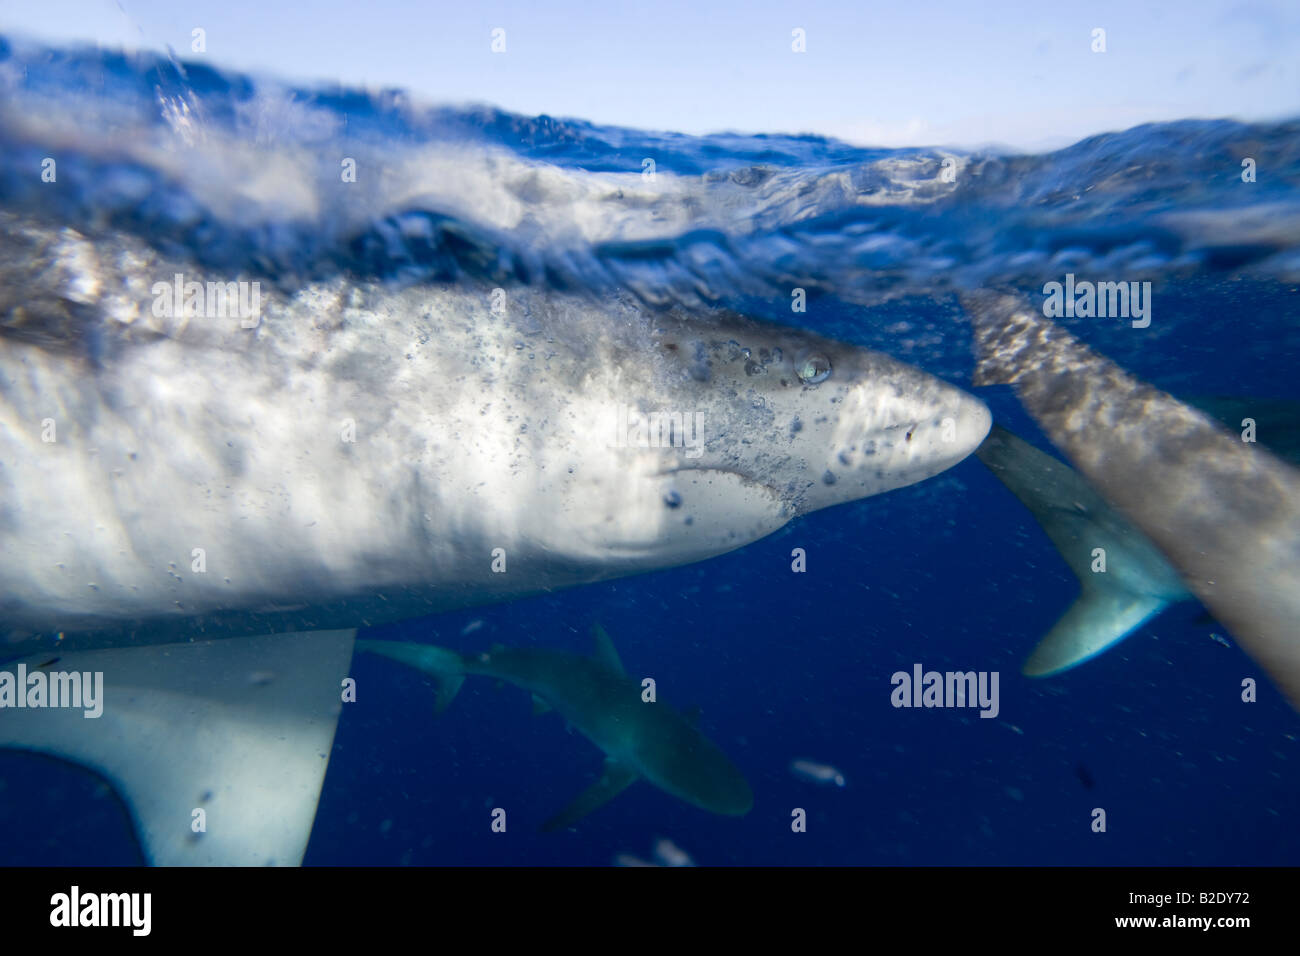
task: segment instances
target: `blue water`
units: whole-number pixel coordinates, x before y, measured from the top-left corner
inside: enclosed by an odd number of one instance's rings
[[[1048,681],[1021,678],[1019,665],[1077,594],[1078,583],[1020,503],[975,458],[920,485],[809,515],[747,548],[694,566],[373,630],[362,636],[432,641],[469,651],[496,643],[588,651],[593,621],[611,633],[630,672],[656,677],[662,700],[701,709],[700,725],[750,779],[756,806],[744,819],[715,818],[641,783],[562,835],[534,831],[599,774],[602,754],[555,716],[532,717],[526,694],[472,679],[445,715],[434,718],[432,683],[388,659],[356,658],[358,701],[343,708],[307,864],[610,864],[619,853],[649,860],[662,837],[704,864],[1298,864],[1300,860],[1300,720],[1244,652],[1210,637],[1227,633],[1194,602],[1171,608],[1104,656]],[[132,230],[214,266],[250,268],[287,287],[341,270],[406,283],[492,279],[592,292],[628,289],[648,303],[724,304],[883,350],[963,386],[971,382],[970,335],[952,292],[983,284],[1012,285],[1031,297],[1065,274],[1154,283],[1153,326],[1139,333],[1119,319],[1063,319],[1071,331],[1140,376],[1178,395],[1240,395],[1300,399],[1300,121],[1262,126],[1203,120],[1139,127],[1040,156],[859,148],[815,137],[679,136],[477,109],[422,107],[400,93],[297,89],[164,59],[38,48],[0,40],[0,205]],[[0,862],[23,864],[139,862],[128,812],[107,786],[86,771],[30,754],[0,753]],[[218,162],[165,163],[200,138],[217,157],[233,143],[268,157],[298,151],[325,158],[297,166],[314,196],[335,196],[339,155],[358,157],[363,188],[305,215],[256,197],[215,204],[201,186],[221,185]],[[985,720],[973,710],[895,710],[889,675],[919,663],[932,670],[999,671],[1001,713]],[[477,171],[489,155],[512,184],[513,220],[460,182],[434,180],[414,199],[363,186],[373,164],[406,162]],[[63,117],[83,141],[60,144],[61,177],[95,185],[51,196],[32,175]],[[1045,449],[1052,448],[1006,388],[978,389],[1000,422]],[[848,785],[821,787],[790,774],[799,757],[834,764]],[[1260,701],[1240,701],[1242,678],[1260,680]],[[492,808],[507,809],[508,834],[490,832]],[[808,312],[790,312],[791,288],[808,290]],[[807,549],[807,573],[790,573],[791,549]],[[1242,183],[1241,158],[1257,160],[1258,181]],[[791,833],[792,809],[807,810],[807,833]],[[1089,828],[1096,807],[1107,811],[1107,833]],[[664,194],[646,206],[633,195],[655,187]],[[657,180],[642,177],[644,158],[654,158]]]

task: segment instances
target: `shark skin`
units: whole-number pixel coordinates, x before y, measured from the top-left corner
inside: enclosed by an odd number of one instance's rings
[[[1095,490],[1158,547],[1185,584],[1229,629],[1246,652],[1265,669],[1296,710],[1300,708],[1300,587],[1300,472],[1263,448],[1221,428],[1211,417],[1132,376],[1047,319],[1021,298],[990,291],[963,296],[963,305],[974,323],[977,364],[976,384],[1011,384],[1022,405]]]
[[[129,232],[84,235],[60,224],[0,213],[0,452],[7,501],[0,526],[0,638],[9,653],[356,627],[395,621],[691,563],[748,545],[804,513],[918,483],[964,460],[988,434],[990,415],[981,400],[886,355],[723,310],[660,312],[616,296],[604,300],[529,287],[510,288],[508,308],[494,308],[493,289],[475,284],[410,286],[337,278],[285,292],[264,283],[256,328],[230,319],[156,315],[149,278],[205,274],[200,264],[159,252]]]
[[[744,815],[752,808],[753,796],[748,783],[723,752],[697,729],[692,721],[660,702],[644,702],[641,682],[627,675],[606,633],[598,626],[593,629],[597,653],[591,658],[542,649],[498,648],[474,656],[435,646],[412,643],[360,640],[356,650],[386,656],[434,676],[439,682],[438,711],[445,710],[466,676],[484,676],[515,685],[532,694],[538,711],[553,710],[606,753],[605,770],[600,780],[541,828],[547,832],[567,828],[617,795],[634,781],[643,779],[669,794],[707,812],[730,816]]]
[[[518,285],[501,305],[489,283],[401,285],[346,273],[284,289],[255,272],[214,275],[183,247],[157,248],[137,232],[0,207],[0,668],[89,660],[105,674],[106,709],[122,708],[97,731],[0,707],[0,745],[58,755],[100,769],[131,808],[147,858],[156,863],[299,863],[312,822],[355,629],[705,560],[754,542],[807,512],[879,494],[928,478],[963,460],[985,438],[991,417],[980,399],[880,353],[723,310],[655,310],[619,293],[600,297]],[[196,282],[262,283],[258,315],[192,316],[158,305],[177,275]],[[203,644],[203,666],[184,681],[168,667],[164,683],[140,681],[153,662],[191,644]],[[195,837],[190,817],[214,787],[222,794],[222,840]],[[297,659],[277,659],[274,680],[261,679],[265,641],[291,640]],[[197,739],[257,758],[191,760]],[[297,766],[300,776],[268,788],[260,774],[270,766]],[[156,785],[168,767],[184,775],[174,789]],[[279,820],[280,838],[269,844],[263,821]]]

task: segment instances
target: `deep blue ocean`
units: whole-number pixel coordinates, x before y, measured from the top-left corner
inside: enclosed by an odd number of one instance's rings
[[[975,457],[923,483],[808,515],[750,546],[696,565],[369,630],[362,637],[433,642],[468,652],[524,644],[587,653],[596,621],[610,633],[630,671],[655,675],[664,701],[701,710],[700,727],[748,777],[756,802],[744,818],[713,817],[641,782],[567,832],[543,835],[537,828],[598,776],[603,755],[555,715],[532,716],[527,693],[471,678],[447,713],[435,718],[433,682],[393,661],[361,655],[352,662],[359,693],[340,720],[305,864],[610,865],[622,854],[650,861],[666,838],[699,865],[1300,864],[1300,719],[1262,672],[1197,602],[1174,605],[1107,653],[1053,679],[1021,677],[1020,664],[1077,595],[1079,584],[1029,513]],[[1300,121],[1263,125],[1197,119],[1101,135],[1050,154],[866,149],[815,137],[725,135],[697,138],[471,108],[420,106],[398,91],[302,89],[149,56],[46,49],[0,40],[0,206],[29,212],[48,200],[32,170],[56,137],[64,170],[93,170],[94,190],[63,191],[52,214],[135,231],[214,266],[255,268],[285,286],[344,269],[405,284],[492,279],[601,294],[626,289],[649,305],[727,306],[878,349],[969,389],[972,337],[953,293],[988,283],[1034,296],[1065,275],[1153,282],[1152,326],[1138,332],[1122,319],[1062,318],[1067,329],[1135,374],[1177,396],[1220,395],[1300,400]],[[0,863],[128,865],[142,860],[125,805],[96,775],[42,755],[0,752]],[[235,144],[262,156],[293,155],[309,192],[337,180],[339,153],[369,164],[440,171],[405,191],[366,187],[345,203],[318,203],[310,216],[259,195],[221,203],[221,151]],[[927,670],[998,671],[1001,711],[991,720],[972,709],[894,709],[890,675],[920,663]],[[1053,449],[1007,388],[977,389],[998,422],[1044,449]],[[799,758],[835,766],[846,785],[817,785],[790,772]],[[212,145],[206,163],[171,161],[195,137]],[[490,830],[492,808],[508,809],[507,834]],[[1240,700],[1244,677],[1261,682],[1258,702]],[[807,550],[807,573],[790,573],[793,548]],[[807,290],[807,312],[791,312],[793,287]],[[807,833],[791,832],[793,809],[807,810]],[[1107,832],[1092,832],[1093,808],[1106,810]],[[129,133],[138,150],[107,149]],[[1244,158],[1254,160],[1255,181],[1242,180]]]

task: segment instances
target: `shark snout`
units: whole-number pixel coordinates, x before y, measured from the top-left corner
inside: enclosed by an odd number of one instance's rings
[[[753,808],[753,793],[746,781],[740,779],[730,794],[728,799],[719,812],[725,815],[742,816],[748,813]]]
[[[913,454],[933,467],[932,475],[955,465],[973,453],[985,439],[992,425],[991,413],[983,401],[956,387],[939,382],[927,412],[920,416],[917,430],[912,434]]]
[[[811,510],[888,491],[932,477],[963,460],[979,446],[991,427],[991,413],[980,399],[917,370],[898,366],[905,374],[896,374],[890,387],[881,388],[878,381],[862,380],[844,394],[841,411],[828,440],[825,459],[813,459],[808,462],[816,480],[804,497],[802,510]]]
[[[752,809],[754,800],[752,790],[747,781],[739,771],[728,762],[724,765],[721,761],[712,770],[707,787],[694,794],[691,801],[702,808],[717,814],[727,816],[743,816]]]

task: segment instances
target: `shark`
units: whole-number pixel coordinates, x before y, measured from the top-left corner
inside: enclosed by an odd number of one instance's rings
[[[303,857],[344,698],[356,629],[706,560],[752,543],[804,514],[920,482],[960,462],[980,444],[992,423],[985,404],[961,389],[878,352],[722,308],[657,307],[622,293],[575,292],[497,277],[403,283],[359,269],[276,283],[253,264],[216,270],[196,245],[158,241],[143,226],[97,222],[15,202],[0,212],[0,673],[102,676],[103,716],[6,701],[0,681],[0,744],[71,759],[100,773],[128,804],[147,860],[159,864],[297,864]],[[223,308],[195,301],[214,284],[231,291]],[[255,282],[257,310],[229,308]]]
[[[1046,677],[1071,669],[1114,646],[1172,604],[1196,599],[1154,543],[1091,487],[1076,471],[996,423],[975,455],[1027,507],[1081,583],[1081,595],[1041,641],[1022,667],[1027,677]],[[1188,401],[1231,430],[1253,422],[1259,427],[1260,443],[1293,465],[1300,464],[1300,404],[1289,400],[1242,397],[1192,397]],[[1106,554],[1106,572],[1094,570],[1096,547]]]
[[[976,454],[989,469],[1027,507],[1081,583],[1080,596],[1039,643],[1021,669],[1029,677],[1047,677],[1080,665],[1116,644],[1173,603],[1192,599],[1192,594],[1156,546],[1088,484],[1075,470],[996,424]],[[1097,548],[1105,554],[1105,572],[1095,571]]]
[[[1300,470],[1241,434],[1227,431],[1213,417],[1138,379],[1037,312],[1020,297],[989,289],[962,296],[975,329],[976,384],[1010,384],[1023,406],[1109,508],[1113,508],[1156,547],[1185,586],[1232,632],[1243,648],[1268,673],[1295,709],[1300,709],[1300,589]],[[1086,577],[1084,598],[1054,630],[1061,639],[1036,653],[1035,667],[1049,668],[1075,655],[1084,658],[1107,644],[1106,636],[1137,626],[1172,595],[1166,576],[1148,591],[1103,586],[1102,599],[1091,597]],[[1103,516],[1095,525],[1121,544],[1122,563],[1136,555],[1119,581],[1154,583],[1159,573],[1142,546]],[[999,433],[986,459],[1004,467],[1016,446]],[[1062,522],[1054,538],[1071,550],[1077,547]],[[1097,502],[1084,495],[1082,510]]]
[[[654,699],[646,699],[641,681],[628,675],[612,642],[602,626],[593,626],[595,654],[587,657],[539,648],[497,648],[478,654],[467,654],[428,644],[358,639],[355,650],[389,657],[435,677],[439,685],[436,709],[441,714],[453,700],[467,676],[485,676],[520,687],[532,695],[535,713],[556,712],[606,754],[602,777],[541,827],[548,833],[567,828],[618,795],[636,780],[644,780],[675,797],[712,814],[742,816],[753,807],[753,794],[745,778],[720,749],[699,731],[694,721]]]

